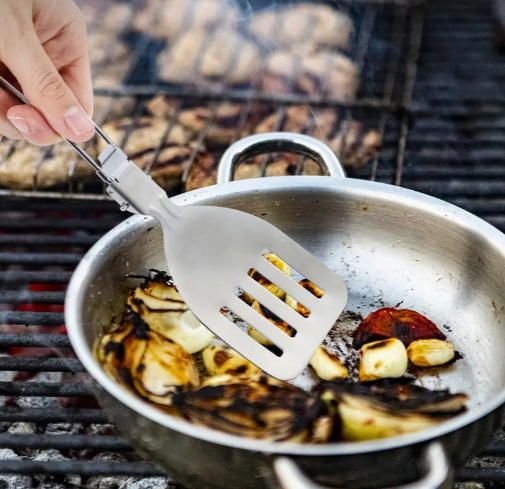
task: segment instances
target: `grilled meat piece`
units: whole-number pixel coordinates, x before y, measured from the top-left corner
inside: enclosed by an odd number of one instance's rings
[[[401,378],[397,379],[385,379],[368,382],[351,382],[347,381],[325,382],[318,385],[313,392],[322,396],[328,401],[334,398],[334,395],[344,393],[365,397],[387,405],[396,410],[435,414],[454,414],[459,413],[465,409],[465,405],[469,398],[466,394],[452,394],[447,390],[431,390],[415,384],[413,378]]]
[[[173,45],[168,47],[159,54],[158,61],[159,75],[162,80],[170,82],[194,82],[197,86],[209,87],[215,82],[223,82],[229,85],[249,85],[259,70],[261,62],[261,56],[256,46],[231,30],[219,30],[209,35],[204,29],[191,29],[183,34]]]
[[[306,133],[326,143],[337,155],[341,163],[347,167],[354,167],[363,165],[375,157],[380,146],[380,134],[375,130],[367,130],[362,123],[352,119],[348,120],[335,109],[314,110],[307,105],[289,107],[285,114],[275,113],[265,118],[255,129],[255,133],[264,133],[282,130],[287,132]]]
[[[328,51],[321,51],[316,53],[304,52],[276,51],[267,58],[261,84],[263,91],[270,93],[286,93],[295,92],[312,95],[328,96],[343,102],[351,102],[355,98],[359,83],[359,76],[356,64],[344,55]]]
[[[229,28],[235,25],[239,17],[238,11],[233,2],[224,0],[147,0],[144,7],[135,18],[134,29],[160,39],[166,39],[172,42],[188,30],[197,28],[205,30],[211,30],[217,28]]]
[[[205,385],[191,392],[180,393],[174,396],[174,405],[195,424],[212,428],[236,435],[272,441],[297,442],[308,440],[313,423],[326,412],[326,406],[321,400],[288,383],[279,381],[264,375],[255,378],[247,377],[232,377],[226,376],[217,378],[222,384],[214,382],[210,385]]]
[[[14,142],[4,139],[0,144],[0,185],[13,189],[39,189],[55,187],[65,184],[72,180],[77,181],[84,180],[94,175],[93,169],[85,162],[78,158],[73,150],[65,142],[58,143],[50,148],[39,148],[23,140]],[[93,156],[94,152],[92,147],[87,147],[87,152]]]
[[[298,50],[301,45],[310,43],[311,48],[316,49],[322,46],[338,48],[345,50],[349,48],[353,25],[349,16],[327,5],[308,3],[301,3],[288,7],[263,11],[253,16],[250,23],[250,29],[260,43],[263,43],[270,47]]]
[[[406,309],[382,308],[369,314],[361,323],[353,334],[353,344],[354,348],[360,348],[367,343],[384,339],[392,338],[396,338],[403,342],[408,347],[413,341],[421,339],[435,339],[446,340],[446,335],[440,331],[434,323],[417,312]]]

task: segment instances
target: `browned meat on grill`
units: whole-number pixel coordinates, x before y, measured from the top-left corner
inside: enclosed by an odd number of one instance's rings
[[[45,149],[34,146],[25,141],[19,141],[15,143],[15,151],[10,154],[11,141],[5,140],[0,143],[0,186],[16,189],[50,188],[68,183],[71,179],[76,181],[88,178],[94,175],[93,169],[86,163],[78,158],[73,149],[65,143],[58,143],[49,149]],[[88,153],[94,156],[93,148],[87,148]]]
[[[281,93],[300,92],[305,94],[326,96],[337,99],[343,102],[351,102],[355,98],[359,83],[359,76],[356,64],[345,55],[328,51],[310,52],[302,49],[295,52],[287,50],[273,52],[267,59],[261,82],[263,91],[270,93]]]
[[[209,35],[205,30],[197,28],[186,31],[173,45],[160,52],[158,59],[159,76],[162,80],[173,82],[191,82],[204,87],[209,87],[214,82],[221,82],[231,85],[249,85],[259,73],[261,62],[260,52],[256,46],[232,30],[219,30]]]
[[[165,188],[169,188],[179,185],[185,167],[188,162],[192,151],[187,132],[181,125],[175,125],[171,130],[156,159],[153,164],[153,159],[167,129],[168,122],[164,119],[145,116],[140,119],[128,138],[124,148],[125,153],[141,168],[146,169],[151,165],[150,174],[156,182]],[[126,133],[130,132],[130,127],[133,122],[131,118],[123,118],[103,125],[104,130],[115,143],[120,145]],[[99,148],[101,152],[105,149],[105,142],[99,139]]]
[[[210,30],[216,28],[228,28],[235,25],[239,17],[238,11],[233,1],[223,0],[147,0],[144,7],[136,17],[134,25],[136,30],[147,33],[152,36],[173,41],[178,37],[182,35],[189,29],[198,28],[196,29]]]
[[[318,110],[305,106],[293,106],[288,109],[285,114],[278,112],[267,117],[256,127],[255,133],[263,133],[280,130],[289,132],[304,133],[311,135],[328,144],[337,155],[343,165],[349,167],[362,165],[375,157],[380,146],[380,136],[376,130],[367,130],[362,123],[351,119],[347,120],[341,116],[339,111],[332,109]]]
[[[314,47],[327,46],[347,50],[350,44],[353,27],[352,21],[347,14],[338,11],[327,5],[307,3],[301,3],[293,6],[260,12],[251,18],[250,28],[258,41],[272,47],[297,50],[299,45],[309,43]]]

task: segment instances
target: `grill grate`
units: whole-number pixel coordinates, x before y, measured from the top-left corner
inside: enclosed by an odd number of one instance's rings
[[[82,476],[82,486],[86,487],[92,477],[118,475],[143,478],[162,475],[159,471],[132,454],[126,441],[109,427],[104,413],[93,405],[92,391],[80,364],[71,354],[68,339],[64,333],[62,308],[65,287],[75,266],[88,248],[105,232],[124,218],[104,196],[90,193],[90,188],[73,185],[60,192],[24,192],[3,190],[0,206],[0,353],[23,348],[23,356],[0,356],[0,474],[16,474],[16,478],[39,474],[74,474]],[[483,217],[505,231],[504,169],[503,162],[505,147],[503,109],[505,94],[502,87],[505,74],[505,59],[491,51],[491,9],[477,0],[439,0],[430,4],[414,98],[411,102],[422,14],[420,10],[408,13],[400,2],[393,5],[365,4],[362,22],[371,24],[371,39],[387,25],[396,25],[391,38],[397,40],[395,55],[388,54],[382,85],[366,84],[352,113],[360,111],[376,119],[384,135],[384,146],[380,156],[366,167],[354,171],[353,176],[398,184],[443,198]],[[478,481],[473,487],[501,487],[505,482],[505,435],[501,431],[482,454],[456,473],[459,481]],[[205,94],[173,87],[139,85],[113,90],[98,90],[112,99],[133,95],[137,100],[137,121],[147,97],[160,92],[176,94],[182,101],[181,108],[195,97],[217,107],[225,98],[222,93]],[[46,449],[56,449],[64,459],[33,460]],[[251,93],[236,91],[231,94],[232,100],[251,101]],[[274,101],[279,112],[298,100],[288,98]],[[364,80],[373,57],[365,45]],[[102,451],[121,453],[114,457],[95,456]],[[57,435],[50,430],[51,426],[64,430]],[[254,100],[273,102],[256,94]],[[383,84],[386,79],[394,79],[394,85]],[[78,427],[78,432],[71,435],[71,427]],[[16,197],[33,197],[28,202]],[[323,101],[313,100],[314,108]],[[41,196],[54,199],[35,200]],[[16,378],[8,373],[17,370]]]
[[[340,108],[344,115],[344,124],[352,118],[365,121],[372,127],[377,127],[384,141],[383,149],[373,162],[355,172],[351,176],[394,183],[394,174],[401,174],[408,130],[406,110],[410,108],[423,22],[423,2],[348,2],[344,0],[338,2],[341,10],[351,10],[356,23],[356,40],[353,44],[350,55],[357,65],[360,73],[360,86],[357,98],[354,102],[347,104],[321,96],[291,95],[267,95],[254,86],[247,89],[230,89],[224,84],[203,91],[194,87],[152,82],[156,75],[153,41],[143,36],[126,36],[132,52],[128,70],[125,74],[123,87],[115,88],[97,87],[96,93],[100,98],[105,97],[109,108],[101,114],[97,122],[101,124],[112,117],[111,112],[116,105],[123,103],[125,99],[134,99],[131,124],[122,142],[123,147],[138,125],[148,100],[156,95],[165,94],[175,97],[178,101],[177,110],[167,123],[165,132],[146,170],[153,168],[162,146],[177,120],[182,110],[197,106],[210,108],[209,115],[200,132],[193,134],[194,147],[182,177],[185,181],[219,108],[230,101],[242,103],[242,107],[235,139],[239,138],[251,116],[251,108],[261,104],[268,105],[269,112],[278,114],[278,130],[283,130],[283,118],[289,106],[310,104],[314,111],[328,107]],[[33,175],[34,191],[0,189],[0,195],[7,196],[61,198],[77,197],[88,200],[109,199],[103,193],[103,187],[96,182],[85,183],[75,178],[77,156],[70,171],[68,187],[49,192],[37,188],[39,176],[52,155],[50,147],[40,151]],[[14,142],[10,151],[0,158],[0,168],[14,149]],[[293,85],[298,75],[295,67],[288,85]],[[94,71],[98,75],[105,66],[97,66]],[[202,45],[202,51],[209,42],[207,38]],[[87,148],[91,148],[94,143],[90,143]],[[305,36],[310,38],[310,32]]]

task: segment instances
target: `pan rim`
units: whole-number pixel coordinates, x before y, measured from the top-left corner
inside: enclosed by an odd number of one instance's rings
[[[69,339],[79,360],[96,382],[119,402],[152,421],[180,433],[211,443],[258,452],[289,455],[319,456],[351,455],[396,449],[406,446],[425,443],[471,424],[491,413],[505,403],[505,387],[493,399],[435,427],[429,428],[416,433],[372,441],[310,445],[263,441],[227,434],[208,428],[197,426],[187,421],[175,418],[151,406],[125,389],[108,377],[93,356],[92,351],[87,345],[79,319],[82,311],[81,295],[85,293],[85,281],[89,264],[99,258],[109,243],[115,241],[116,237],[154,219],[144,216],[134,215],[121,223],[106,234],[88,251],[76,269],[68,287],[65,305],[65,318]],[[455,224],[479,234],[495,247],[502,250],[505,260],[505,235],[488,223],[464,210],[436,198],[407,189],[377,182],[348,179],[340,179],[317,176],[299,176],[295,177],[274,177],[237,181],[201,189],[174,197],[173,202],[179,205],[196,204],[204,200],[207,205],[214,199],[231,196],[245,192],[282,191],[304,188],[315,190],[341,191],[362,201],[370,197],[406,205],[451,221]]]

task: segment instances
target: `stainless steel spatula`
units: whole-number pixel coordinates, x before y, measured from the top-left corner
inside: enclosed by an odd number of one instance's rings
[[[231,347],[269,374],[280,379],[291,379],[301,373],[347,303],[347,290],[343,280],[307,251],[275,227],[261,219],[240,211],[215,207],[180,207],[172,203],[163,189],[138,167],[95,125],[97,132],[108,144],[96,162],[74,143],[67,141],[96,171],[97,175],[106,183],[108,194],[120,204],[122,210],[155,217],[163,228],[165,253],[170,272],[184,300],[200,321]],[[268,251],[274,253],[295,270],[321,288],[324,293],[321,298],[317,298],[269,262],[263,255]],[[309,317],[302,316],[249,276],[250,269],[254,269],[310,311]],[[289,336],[237,296],[237,288],[245,291],[267,309],[290,325],[297,332],[293,338]],[[315,139],[296,134],[278,133],[277,138],[305,148],[309,156],[320,155],[321,151],[331,154],[331,150]],[[259,343],[238,327],[223,313],[223,309],[228,309],[276,345],[283,354],[274,353]],[[266,136],[254,136],[246,142],[260,153]],[[28,103],[21,93],[0,77],[0,81],[23,101]],[[234,144],[228,151],[228,156],[236,152],[237,148]]]

